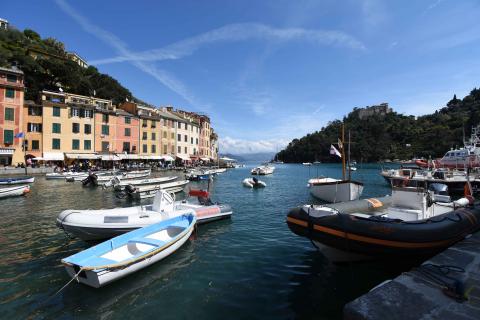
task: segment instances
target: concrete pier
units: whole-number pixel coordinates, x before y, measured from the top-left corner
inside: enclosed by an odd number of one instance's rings
[[[396,278],[377,287],[366,294],[345,305],[344,310],[344,320],[357,320],[370,319],[374,320],[417,319],[461,319],[467,320],[480,319],[480,232],[465,239],[425,262],[420,267],[404,273]],[[459,285],[463,286],[468,300],[458,301],[454,298],[447,295],[442,289],[442,285],[432,277],[422,271],[431,269],[430,265],[453,266],[462,268],[458,270],[444,267],[450,271],[445,275],[451,278],[439,277],[448,281],[457,280]]]
[[[0,176],[19,175],[25,175],[25,168],[1,167],[3,168],[0,168]],[[34,168],[28,167],[27,170],[27,175],[33,175],[49,173],[53,172],[53,167],[38,167]]]

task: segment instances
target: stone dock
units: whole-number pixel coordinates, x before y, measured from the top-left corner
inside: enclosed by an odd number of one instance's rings
[[[1,169],[0,167],[0,176],[21,175],[25,175],[25,168],[24,168],[23,168],[2,167]],[[49,173],[53,172],[53,167],[40,167],[34,168],[28,167],[27,170],[27,175],[37,175]]]
[[[345,305],[343,314],[345,320],[361,320],[365,319],[380,320],[438,319],[454,319],[467,320],[480,319],[480,231],[456,244],[425,262],[420,266],[402,274],[393,280],[384,283],[376,287],[366,294]],[[460,295],[455,295],[455,287]],[[445,286],[451,288],[451,290],[445,290]],[[462,295],[466,299],[461,299]]]

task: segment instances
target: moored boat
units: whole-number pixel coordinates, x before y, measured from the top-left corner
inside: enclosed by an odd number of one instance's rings
[[[22,177],[14,177],[0,178],[0,185],[5,185],[20,184],[24,184],[33,183],[35,179],[34,177],[28,176],[24,176]]]
[[[124,189],[117,194],[117,198],[124,198],[127,196],[132,199],[136,199],[137,200],[154,197],[157,191],[162,190],[172,193],[178,193],[183,191],[185,186],[190,182],[187,180],[183,180],[179,181],[176,181],[155,185],[138,186],[126,185]]]
[[[66,210],[60,213],[56,220],[57,226],[69,234],[84,240],[97,240],[106,239],[174,217],[184,214],[187,210],[192,210],[197,218],[197,223],[201,224],[217,220],[229,218],[232,214],[232,209],[229,205],[214,203],[210,201],[208,192],[199,190],[190,190],[188,198],[182,201],[175,201],[169,193],[164,191],[158,191],[152,205],[147,205],[122,208],[91,210]]]
[[[28,185],[22,185],[20,186],[8,187],[0,188],[0,198],[3,198],[17,196],[21,196],[25,194],[30,192],[30,186]]]
[[[251,174],[254,175],[266,175],[273,174],[275,167],[268,164],[264,164],[266,165],[258,166],[251,170]]]
[[[261,181],[254,177],[255,178],[247,178],[242,181],[242,183],[245,187],[254,188],[262,188],[266,187],[266,183],[262,181]]]
[[[106,241],[66,258],[61,261],[70,276],[75,278],[81,283],[97,288],[101,287],[157,262],[163,259],[177,250],[188,240],[194,229],[197,217],[191,212],[186,214],[176,217],[136,230],[127,233]]]
[[[308,184],[310,191],[311,195],[323,201],[332,203],[350,201],[359,199],[363,191],[364,185],[360,182],[352,180],[343,180],[331,178],[323,177],[309,179]]]
[[[321,206],[311,205],[304,206],[293,209],[287,214],[287,223],[292,232],[310,239],[332,260],[337,261],[371,257],[380,257],[421,256],[433,254],[464,238],[468,234],[480,228],[480,207],[471,207],[471,198],[463,198],[456,201],[451,201],[444,188],[437,188],[437,192],[415,187],[393,187],[391,201],[386,202],[382,199],[366,199],[331,205],[325,205]]]
[[[107,188],[111,186],[118,191],[124,190],[127,185],[138,186],[147,186],[158,185],[174,181],[179,177],[176,176],[170,176],[166,177],[151,178],[143,179],[120,179],[117,177],[113,177],[111,180],[104,183],[102,187]]]

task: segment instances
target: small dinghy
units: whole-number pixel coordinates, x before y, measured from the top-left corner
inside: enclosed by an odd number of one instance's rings
[[[155,197],[152,205],[136,206],[132,207],[94,210],[66,210],[60,213],[56,220],[57,226],[69,234],[86,241],[93,240],[100,240],[110,238],[140,228],[157,223],[170,218],[184,214],[193,210],[197,218],[197,223],[201,224],[217,220],[229,218],[232,214],[232,209],[229,205],[214,203],[210,200],[208,191],[198,190],[190,190],[188,198],[182,201],[176,201],[172,195],[164,191],[158,191]]]
[[[114,190],[119,191],[124,190],[127,185],[136,186],[147,186],[158,185],[166,183],[171,182],[177,179],[177,176],[167,176],[169,177],[150,178],[144,179],[122,180],[117,177],[114,177],[109,181],[103,184],[103,188],[107,188],[113,186]]]
[[[22,177],[16,177],[0,178],[0,185],[7,185],[20,184],[24,184],[33,183],[35,178],[30,176],[26,176]]]
[[[247,178],[242,181],[244,182],[242,182],[245,187],[254,188],[261,188],[266,187],[266,183],[257,179],[258,178],[252,177],[254,178]]]
[[[17,196],[21,196],[25,194],[30,192],[30,188],[29,185],[20,185],[22,186],[8,187],[4,188],[0,188],[0,198],[3,198]]]
[[[147,227],[132,231],[104,242],[61,260],[70,276],[76,278],[79,282],[92,287],[98,288],[128,275],[155,263],[163,259],[177,250],[188,240],[194,229],[196,222],[195,214],[191,213],[169,219]]]
[[[466,197],[452,202],[445,189],[435,186],[426,192],[423,188],[409,187],[393,187],[392,196],[381,199],[366,199],[328,205],[307,205],[293,209],[287,214],[287,224],[293,233],[309,238],[331,261],[343,261],[363,259],[370,257],[381,258],[394,258],[402,256],[422,257],[434,254],[444,249],[480,228],[480,207],[472,205],[472,198]]]
[[[205,170],[192,170],[194,171],[187,172],[187,174],[185,176],[186,179],[192,181],[196,181],[207,180],[209,179],[211,174],[209,171]]]

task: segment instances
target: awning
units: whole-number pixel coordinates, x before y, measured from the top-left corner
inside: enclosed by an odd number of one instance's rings
[[[46,160],[42,157],[35,157],[33,158],[31,159],[33,160],[38,161],[42,161]]]
[[[191,160],[188,156],[182,155],[176,155],[176,157],[182,159],[184,161],[191,161]]]
[[[47,161],[64,161],[64,153],[54,152],[44,152],[43,155],[44,160]]]
[[[210,161],[210,159],[205,157],[204,157],[199,158],[203,161],[208,161],[206,162]]]
[[[77,159],[86,160],[99,159],[100,157],[99,155],[91,153],[66,153],[65,156],[70,159]]]
[[[162,160],[163,158],[162,156],[152,155],[154,156],[150,156],[149,159],[152,160]]]
[[[3,155],[13,155],[13,154],[15,150],[14,148],[0,148],[0,154]]]
[[[139,159],[139,156],[136,154],[125,154],[121,155],[121,157],[122,159],[137,160]]]
[[[175,161],[174,160],[174,158],[172,156],[168,155],[164,155],[163,157],[162,155],[163,160],[169,162]]]
[[[109,154],[105,155],[101,155],[101,160],[104,161],[120,161],[121,159],[118,155],[114,154]]]

